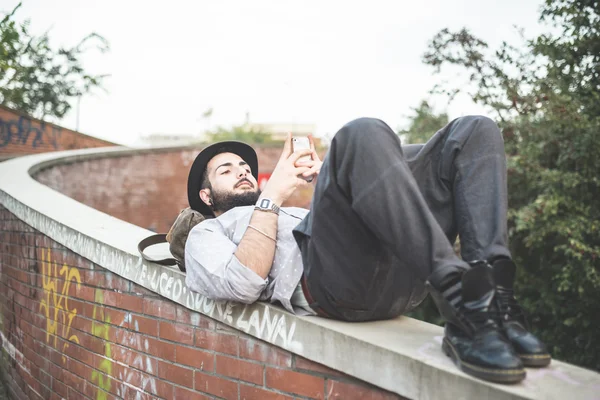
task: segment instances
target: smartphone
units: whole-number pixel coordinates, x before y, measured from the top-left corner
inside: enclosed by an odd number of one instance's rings
[[[295,152],[299,150],[310,149],[310,143],[308,137],[292,137],[292,151]],[[300,157],[298,160],[299,162],[310,161],[312,156],[308,155],[306,156]]]
[[[292,151],[294,152],[299,150],[310,149],[310,143],[308,137],[292,137]],[[308,156],[303,156],[298,159],[298,162],[303,163],[301,162],[309,161],[312,159],[311,155],[306,155]],[[315,177],[311,176],[307,178],[302,178],[311,183],[314,178]]]

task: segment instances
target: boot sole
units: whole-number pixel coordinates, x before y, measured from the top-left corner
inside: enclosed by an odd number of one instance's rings
[[[450,357],[457,367],[464,372],[481,379],[498,383],[504,383],[506,384],[517,383],[523,380],[526,376],[526,371],[523,369],[496,369],[480,367],[466,362],[462,361],[454,347],[445,337],[442,344],[442,349],[447,356]]]
[[[548,354],[531,355],[523,354],[518,354],[524,366],[527,367],[539,368],[548,366],[551,362],[551,356]]]

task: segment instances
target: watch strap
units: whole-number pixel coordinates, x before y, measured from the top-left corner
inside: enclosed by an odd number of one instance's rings
[[[268,198],[262,198],[257,201],[257,202],[255,206],[255,210],[270,212],[274,213],[278,215],[281,208],[270,199]]]

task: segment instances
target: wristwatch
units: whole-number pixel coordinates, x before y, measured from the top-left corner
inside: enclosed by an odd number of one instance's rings
[[[279,215],[280,207],[271,200],[272,199],[266,198],[262,198],[257,201],[257,202],[255,206],[255,210],[256,210],[275,213],[275,214]]]

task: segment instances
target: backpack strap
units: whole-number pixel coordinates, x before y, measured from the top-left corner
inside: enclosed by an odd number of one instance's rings
[[[138,246],[138,250],[144,260],[166,266],[178,265],[181,269],[181,267],[176,259],[174,258],[154,259],[144,254],[144,250],[150,246],[163,243],[168,243],[166,239],[166,234],[156,234],[149,236],[139,242]]]

